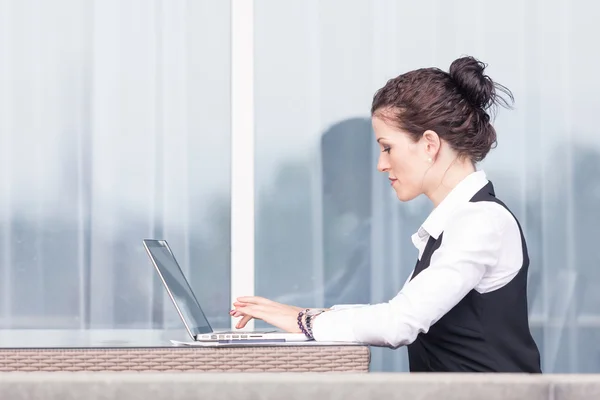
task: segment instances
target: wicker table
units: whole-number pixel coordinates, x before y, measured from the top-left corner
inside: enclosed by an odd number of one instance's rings
[[[0,371],[110,371],[225,372],[369,372],[370,351],[367,346],[326,345],[296,346],[195,347],[169,345],[166,337],[178,339],[178,335],[167,331],[60,331],[34,332],[0,331]],[[23,341],[28,342],[27,346],[23,346]],[[32,336],[36,336],[38,340],[32,340]]]

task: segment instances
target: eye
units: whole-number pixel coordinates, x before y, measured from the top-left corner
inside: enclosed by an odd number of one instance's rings
[[[391,148],[389,147],[384,147],[382,151],[383,152],[387,152],[389,155]]]

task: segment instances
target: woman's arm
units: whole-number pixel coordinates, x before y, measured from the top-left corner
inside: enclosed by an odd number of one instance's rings
[[[419,333],[425,332],[478,284],[488,269],[496,267],[506,225],[511,219],[500,207],[492,207],[483,203],[469,203],[460,209],[447,224],[440,248],[433,254],[430,265],[413,279],[408,282],[396,297],[386,303],[354,308],[335,310],[323,313],[314,319],[312,329],[315,340],[322,341],[344,341],[359,342],[396,348],[413,342]]]

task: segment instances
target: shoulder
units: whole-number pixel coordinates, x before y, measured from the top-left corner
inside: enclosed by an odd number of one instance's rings
[[[468,202],[461,205],[449,216],[443,235],[442,245],[453,246],[474,250],[484,248],[488,251],[500,253],[504,242],[509,241],[520,241],[520,233],[516,219],[507,208],[493,201],[481,201],[477,202]]]
[[[508,229],[510,230],[514,227],[518,227],[516,219],[507,208],[498,203],[491,201],[480,201],[476,202],[467,202],[457,207],[449,218],[445,231],[463,231],[468,228],[479,230],[479,229],[487,231],[492,230],[502,232]]]
[[[486,267],[485,274],[475,288],[480,293],[486,293],[500,288],[512,280],[523,265],[524,254],[523,241],[517,220],[505,206],[493,201],[468,202],[460,206],[449,220],[442,243],[460,252],[465,258],[469,258]]]

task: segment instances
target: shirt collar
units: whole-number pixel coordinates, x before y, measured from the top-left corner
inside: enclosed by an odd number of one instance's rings
[[[432,212],[418,230],[417,235],[422,239],[428,235],[437,240],[440,234],[444,231],[448,218],[451,216],[458,206],[467,202],[480,190],[489,182],[484,171],[476,171],[467,176],[457,185],[450,192]]]

